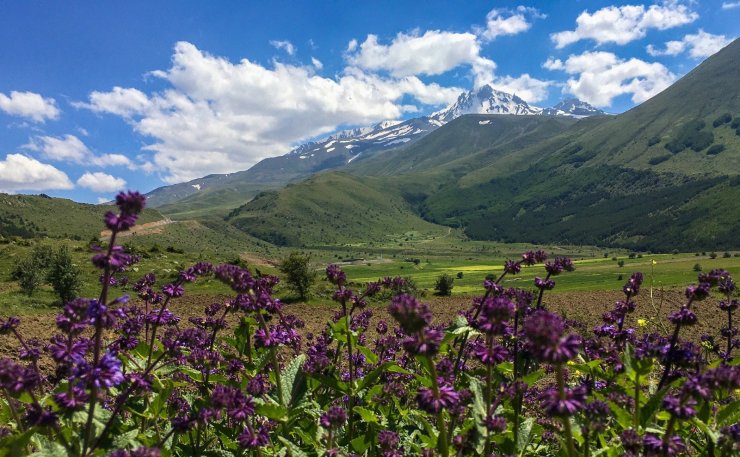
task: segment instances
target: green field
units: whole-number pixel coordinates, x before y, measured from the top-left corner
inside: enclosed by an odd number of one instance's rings
[[[640,271],[645,274],[645,286],[664,287],[681,287],[696,281],[695,264],[699,264],[704,272],[718,267],[740,276],[740,255],[734,252],[727,258],[722,251],[712,260],[709,253],[651,254],[593,247],[548,245],[540,246],[523,243],[499,243],[467,240],[460,231],[451,229],[444,235],[415,232],[387,236],[385,241],[312,246],[304,250],[310,253],[319,279],[328,263],[340,263],[346,271],[350,280],[356,283],[363,283],[387,276],[411,277],[420,289],[431,295],[437,277],[445,273],[455,277],[453,295],[481,293],[483,279],[489,274],[500,275],[504,259],[517,259],[525,250],[542,249],[554,255],[568,256],[575,260],[576,271],[558,276],[555,291],[594,291],[619,289],[631,272]],[[233,228],[233,233],[213,230],[199,222],[185,221],[163,225],[159,231],[139,233],[120,238],[119,242],[143,256],[142,260],[127,275],[133,280],[150,271],[157,273],[161,284],[175,278],[178,271],[200,260],[207,260],[216,263],[240,260],[264,273],[277,274],[276,263],[293,249],[276,247],[252,238]],[[17,239],[0,245],[0,315],[50,312],[56,300],[50,286],[44,286],[31,297],[23,295],[15,282],[10,280],[10,273],[18,260],[30,253],[34,246],[47,245],[56,248],[62,244],[67,245],[76,265],[81,269],[84,285],[81,296],[94,297],[99,292],[98,272],[90,263],[91,254],[87,242],[51,239],[22,240]],[[524,268],[521,274],[505,279],[504,286],[530,287],[535,276],[544,276],[544,268],[540,265]],[[215,280],[206,279],[188,287],[188,293],[212,295],[228,293],[228,289]],[[317,281],[312,303],[321,304],[329,301],[325,281]],[[276,292],[284,299],[293,298],[285,286],[279,286]],[[621,268],[618,261],[625,261]]]

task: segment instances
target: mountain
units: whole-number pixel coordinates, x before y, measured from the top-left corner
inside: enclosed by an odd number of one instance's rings
[[[583,117],[608,114],[603,111],[575,98],[563,100],[553,107],[544,109],[530,104],[517,96],[495,89],[490,85],[484,85],[479,88],[462,94],[458,97],[457,101],[440,111],[434,113],[429,117],[442,123],[448,122],[466,114],[495,114],[564,116]]]
[[[606,112],[576,98],[570,98],[561,101],[553,107],[544,109],[541,114],[548,115],[560,115],[578,117],[583,117],[599,115],[606,115]]]
[[[532,106],[518,96],[497,90],[489,85],[483,85],[482,87],[462,94],[458,97],[457,101],[440,111],[434,113],[429,117],[442,123],[446,123],[466,114],[502,114],[525,115],[534,115],[542,113],[542,108]]]
[[[332,169],[342,169],[354,162],[364,160],[378,153],[410,145],[441,126],[465,114],[473,113],[482,114],[548,115],[580,117],[605,113],[585,103],[574,99],[561,102],[556,107],[544,109],[532,106],[517,96],[493,89],[489,84],[478,89],[461,94],[456,101],[446,108],[427,117],[414,118],[406,121],[389,120],[370,126],[343,130],[321,139],[304,143],[282,156],[264,159],[248,170],[227,174],[217,174],[174,185],[161,187],[150,192],[147,196],[151,205],[174,217],[186,217],[197,216],[215,209],[221,211],[238,206],[261,191],[276,189],[319,172]]]
[[[216,209],[230,209],[240,205],[261,191],[274,189],[324,170],[341,168],[356,160],[378,152],[412,143],[438,127],[442,124],[425,116],[404,121],[384,121],[373,126],[341,131],[322,139],[302,144],[285,155],[263,159],[248,170],[227,174],[215,174],[183,183],[158,188],[146,195],[150,204],[173,216],[189,217]]]
[[[472,239],[545,243],[591,244],[649,250],[737,249],[740,229],[740,40],[736,40],[658,95],[621,115],[571,119],[569,124],[558,127],[550,123],[565,117],[534,114],[519,116],[487,115],[462,115],[463,111],[485,108],[479,96],[462,97],[457,104],[431,118],[445,120],[461,114],[412,145],[382,152],[345,168],[353,174],[325,173],[246,204],[239,211],[239,227],[259,237],[260,225],[268,226],[270,239],[309,245],[368,235],[369,228],[354,230],[350,227],[372,227],[376,220],[402,219],[412,224],[415,216],[437,225],[461,227]],[[283,205],[282,200],[311,202],[319,213],[308,211],[304,205]],[[527,108],[512,96],[505,100],[511,112]],[[402,198],[408,205],[376,206],[382,201],[397,202]],[[485,128],[500,128],[500,136],[487,137]],[[393,230],[409,227],[404,222],[388,229]],[[570,103],[574,115],[580,104]],[[299,228],[312,227],[304,236]]]

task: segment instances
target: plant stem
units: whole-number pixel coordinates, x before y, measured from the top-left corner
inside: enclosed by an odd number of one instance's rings
[[[486,421],[491,413],[492,395],[492,365],[489,361],[486,365],[486,417]],[[490,430],[488,426],[486,426],[486,430],[485,455],[490,455]],[[487,346],[489,351],[491,350],[493,338],[490,334],[486,335],[487,342]]]
[[[439,430],[439,434],[437,446],[440,453],[443,457],[449,457],[449,449],[447,433],[443,413],[441,409],[437,414],[437,426]],[[436,399],[440,398],[439,384],[437,378],[437,370],[431,357],[425,356],[428,365],[432,380],[432,390]]]
[[[348,408],[349,412],[348,417],[348,434],[350,443],[353,439],[354,431],[353,407],[354,409],[354,369],[352,344],[351,321],[350,314],[347,310],[344,297],[341,302],[345,318],[347,337],[347,350],[348,354],[349,376]]]
[[[279,401],[281,405],[286,406],[285,402],[284,393],[282,387],[280,368],[278,361],[277,356],[276,348],[272,347],[271,346],[270,351],[271,364],[272,363],[276,381],[276,387]],[[269,330],[262,314],[258,311],[256,314],[260,325],[262,329],[267,333],[269,333]]]
[[[640,419],[640,390],[639,373],[635,371],[634,403],[635,401],[633,416],[633,428],[637,433],[639,429]]]
[[[575,457],[576,455],[571,428],[570,419],[568,416],[563,416],[562,419],[566,441],[568,454],[569,457]],[[563,368],[559,363],[556,367],[557,380],[560,398],[561,400],[565,400],[565,386]]]

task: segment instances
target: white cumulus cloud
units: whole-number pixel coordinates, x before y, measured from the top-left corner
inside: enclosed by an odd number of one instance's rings
[[[77,183],[80,187],[87,188],[95,192],[112,192],[121,190],[125,187],[126,183],[125,179],[118,178],[108,174],[100,172],[85,172],[77,181]]]
[[[93,91],[89,97],[89,103],[76,102],[72,104],[79,108],[86,108],[96,112],[103,112],[115,114],[124,117],[129,117],[148,108],[150,103],[147,95],[137,89],[131,88],[114,87],[111,91],[105,92]]]
[[[542,80],[532,77],[526,73],[516,77],[509,76],[497,77],[490,83],[496,89],[516,95],[528,102],[535,103],[539,102],[548,98],[549,92],[549,88],[553,83],[552,81]]]
[[[35,159],[22,154],[8,154],[4,160],[0,162],[0,192],[13,193],[19,191],[33,191],[56,190],[72,189],[74,186],[65,173],[51,165],[42,163]]]
[[[269,43],[277,49],[281,49],[291,56],[295,55],[296,49],[294,45],[290,41],[284,40],[273,40]]]
[[[740,1],[732,1],[730,2],[723,2],[722,5],[722,9],[731,9],[740,8]]]
[[[633,103],[640,103],[655,95],[670,85],[677,77],[660,63],[650,63],[636,58],[626,59],[621,59],[611,52],[586,52],[579,55],[571,55],[564,61],[557,59],[549,59],[542,65],[549,70],[561,70],[573,76],[566,81],[565,90],[580,99],[599,107],[609,107],[615,97],[625,94],[630,94]]]
[[[10,115],[22,117],[30,119],[36,122],[43,122],[48,119],[57,119],[61,111],[57,108],[55,100],[51,98],[45,98],[36,93],[28,92],[11,91],[9,96],[0,92],[0,110]]]
[[[504,9],[493,9],[486,15],[486,28],[478,32],[484,40],[491,41],[495,39],[499,36],[519,34],[526,31],[531,27],[533,19],[546,17],[537,10],[538,9],[523,6],[519,6],[515,11]]]
[[[90,150],[79,138],[70,134],[61,137],[43,136],[37,136],[31,139],[30,143],[23,147],[33,151],[40,152],[45,157],[51,160],[103,167],[114,166],[125,166],[130,168],[134,168],[133,164],[125,155],[119,154],[107,154],[97,155]]]
[[[368,35],[363,43],[349,42],[347,58],[350,64],[370,71],[388,71],[392,76],[401,77],[415,75],[440,75],[462,65],[470,65],[476,77],[476,86],[488,82],[480,80],[495,70],[495,62],[480,55],[480,44],[475,34],[430,30],[423,34],[415,33],[408,34],[400,33],[388,45],[379,43],[377,35]]]
[[[689,55],[694,58],[705,58],[710,56],[729,44],[732,40],[723,35],[716,35],[708,33],[701,29],[695,34],[688,34],[684,36],[682,40],[666,41],[664,49],[659,49],[651,45],[647,45],[647,53],[653,56],[671,55],[672,56],[680,54],[688,50]]]
[[[318,70],[321,70],[323,67],[323,65],[321,61],[314,57],[311,57],[311,61],[313,66]]]
[[[645,37],[649,29],[664,30],[693,22],[698,18],[698,14],[685,5],[678,2],[673,1],[660,5],[653,4],[647,8],[643,5],[608,6],[591,13],[584,11],[577,17],[575,30],[568,30],[552,34],[551,38],[557,48],[562,48],[568,45],[584,39],[592,39],[599,44],[612,43],[623,45],[637,39]]]
[[[314,66],[297,66],[274,62],[271,69],[244,58],[237,63],[204,52],[186,41],[176,44],[171,66],[168,70],[151,72],[169,84],[168,88],[160,92],[145,94],[137,89],[116,87],[110,92],[93,92],[87,102],[79,105],[97,112],[106,112],[125,117],[139,134],[154,139],[145,149],[149,154],[142,162],[147,165],[142,169],[159,171],[167,183],[181,182],[211,173],[225,173],[246,169],[263,158],[287,153],[295,144],[317,135],[331,132],[341,125],[366,125],[383,120],[400,118],[404,113],[418,110],[417,106],[407,104],[409,97],[423,104],[446,104],[456,99],[462,89],[443,87],[437,84],[427,84],[414,75],[379,76],[356,66],[347,68],[335,78],[316,76]]]

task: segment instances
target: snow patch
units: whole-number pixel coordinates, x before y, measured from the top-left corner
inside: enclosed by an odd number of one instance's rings
[[[393,140],[392,140],[384,144],[387,144],[385,145],[401,144],[410,141],[410,138],[401,138]]]
[[[352,157],[347,161],[347,164],[351,163],[351,162],[362,154],[361,152]]]
[[[481,125],[485,125],[490,124],[491,121],[489,120],[483,120],[478,122],[480,126]]]
[[[329,148],[325,151],[330,152],[331,152],[336,149],[333,147],[330,148]]]
[[[301,159],[305,159],[308,157],[304,155],[302,155],[298,157]]]
[[[190,185],[194,188],[199,191],[201,190],[201,185],[199,184],[193,184],[195,185]]]
[[[348,144],[349,145],[345,145],[345,148],[349,150],[351,150],[353,148],[357,147],[356,145]]]
[[[330,141],[330,142],[323,146],[324,148],[329,150],[330,151],[332,149],[328,149],[335,143],[336,143],[336,140],[335,140]]]

